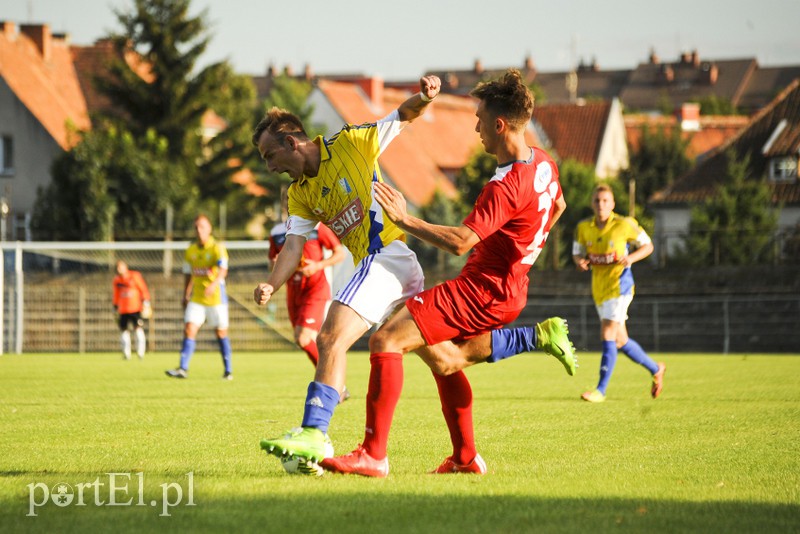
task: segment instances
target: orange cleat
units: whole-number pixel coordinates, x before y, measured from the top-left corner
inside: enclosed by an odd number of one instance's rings
[[[665,372],[665,364],[662,362],[658,362],[658,370],[653,376],[651,390],[651,395],[654,400],[661,394],[663,387],[663,380]]]
[[[478,474],[482,475],[487,473],[487,467],[485,462],[481,456],[478,453],[473,460],[466,465],[462,465],[455,462],[452,457],[447,457],[439,467],[433,471],[431,471],[431,474],[442,474],[459,473]]]

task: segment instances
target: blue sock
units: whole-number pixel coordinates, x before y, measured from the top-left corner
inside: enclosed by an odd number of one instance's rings
[[[339,392],[335,388],[317,381],[310,383],[308,387],[303,419],[302,426],[316,428],[326,434],[336,406],[338,405],[340,398]]]
[[[223,338],[218,338],[218,342],[226,373],[232,373],[231,363],[231,359],[232,353],[231,345],[229,337],[225,337]]]
[[[492,347],[492,352],[486,362],[493,363],[515,355],[534,350],[536,347],[536,336],[534,327],[519,327],[511,329],[499,329],[491,331]]]
[[[617,351],[616,342],[612,340],[613,341],[603,341],[603,350],[601,359],[600,378],[597,388],[599,391],[605,395],[607,387],[615,366],[617,357]]]
[[[195,350],[196,344],[196,340],[187,338],[183,338],[182,348],[180,354],[180,369],[188,370],[189,363],[192,357]]]
[[[658,370],[658,366],[656,362],[650,358],[638,343],[634,339],[629,338],[627,343],[619,349],[621,351],[625,354],[633,361],[643,366],[649,370],[654,375]]]

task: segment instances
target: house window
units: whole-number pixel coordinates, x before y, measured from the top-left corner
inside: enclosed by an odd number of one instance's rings
[[[13,152],[13,137],[4,135],[0,137],[0,175],[12,175],[14,171]]]
[[[790,182],[795,181],[798,177],[798,158],[794,156],[789,156],[770,159],[769,166],[770,179],[779,182]]]

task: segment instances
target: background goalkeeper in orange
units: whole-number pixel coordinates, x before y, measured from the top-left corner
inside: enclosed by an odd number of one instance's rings
[[[139,358],[143,359],[146,349],[146,341],[143,319],[149,317],[150,303],[150,295],[149,290],[140,272],[130,269],[125,261],[119,260],[116,265],[117,274],[113,281],[113,303],[114,309],[119,315],[119,326],[121,333],[120,341],[124,359],[131,359],[131,329],[133,329],[136,339],[136,351]]]

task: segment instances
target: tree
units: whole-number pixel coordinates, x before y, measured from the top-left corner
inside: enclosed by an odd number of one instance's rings
[[[655,192],[673,183],[675,179],[686,173],[692,167],[692,162],[686,155],[688,140],[682,138],[680,130],[676,127],[669,134],[662,128],[658,128],[654,131],[646,125],[642,125],[640,143],[638,149],[631,156],[629,168],[622,171],[618,177],[621,182],[627,185],[631,180],[635,180],[635,195],[636,205],[645,207],[644,213],[649,215],[646,208],[647,201]],[[617,205],[620,206],[620,199],[617,197]]]
[[[696,266],[721,265],[751,265],[765,263],[771,258],[771,246],[777,226],[777,214],[771,207],[771,192],[765,181],[752,176],[749,167],[749,156],[739,160],[733,149],[724,154],[727,161],[727,171],[723,182],[703,204],[692,208],[688,235],[683,253],[676,256],[675,262]]]
[[[110,75],[96,80],[98,90],[109,98],[111,106],[105,113],[107,118],[128,130],[137,138],[152,130],[167,141],[167,156],[173,163],[184,165],[186,174],[197,185],[201,200],[221,201],[234,190],[230,178],[254,157],[249,135],[256,103],[254,86],[248,77],[235,75],[227,62],[214,63],[197,71],[197,62],[206,49],[210,39],[206,30],[206,10],[196,17],[189,17],[190,0],[134,0],[132,9],[114,11],[123,29],[122,33],[111,35],[117,54],[109,66]],[[202,117],[209,111],[215,112],[226,124],[224,131],[210,140],[204,137],[200,127]],[[125,61],[132,53],[138,54],[139,62]]]
[[[483,187],[494,175],[497,166],[497,162],[495,157],[485,152],[482,147],[478,147],[473,153],[467,163],[458,173],[455,178],[455,182],[459,191],[461,192],[460,201],[464,217],[469,212],[477,199]]]
[[[111,127],[101,127],[84,134],[81,141],[54,161],[52,171],[53,181],[44,189],[39,190],[32,223],[37,239],[60,240],[111,240],[117,237],[138,238],[151,235],[154,228],[163,229],[164,214],[169,204],[177,207],[176,220],[191,220],[197,194],[185,175],[182,166],[172,164],[165,156],[168,142],[151,131],[138,140],[131,133]]]
[[[695,101],[700,104],[700,111],[701,115],[738,115],[739,113],[735,105],[728,99],[712,94]]]

